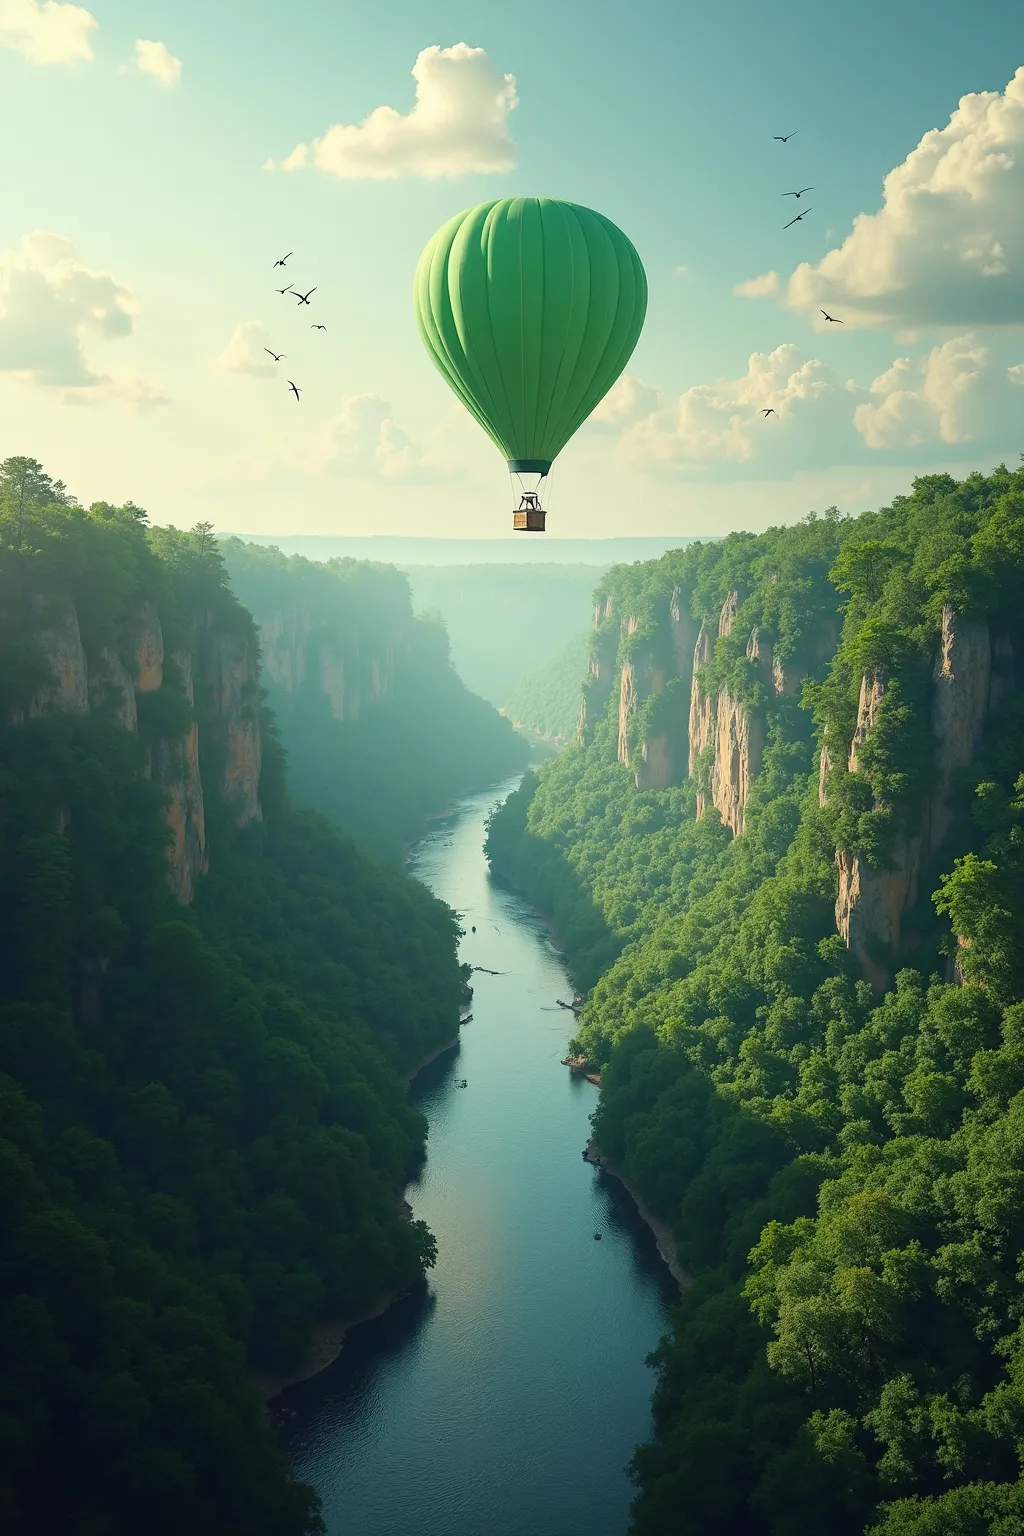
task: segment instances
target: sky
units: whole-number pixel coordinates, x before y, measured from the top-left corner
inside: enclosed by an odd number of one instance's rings
[[[624,376],[555,463],[548,526],[557,537],[698,536],[791,521],[833,505],[848,513],[887,502],[921,472],[983,470],[1024,452],[1024,25],[1017,0],[860,0],[856,7],[756,0],[537,0],[453,2],[290,0],[289,6],[206,0],[0,0],[0,100],[7,147],[0,212],[0,454],[30,453],[83,500],[135,501],[157,522],[238,532],[508,537],[511,499],[503,460],[433,369],[414,326],[410,286],[419,252],[448,216],[487,198],[543,194],[583,203],[611,217],[637,246],[650,282],[646,326]],[[316,290],[308,309],[273,291],[288,281]]]

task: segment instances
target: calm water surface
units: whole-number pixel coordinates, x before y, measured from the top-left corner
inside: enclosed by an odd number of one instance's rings
[[[516,780],[466,800],[417,847],[410,868],[464,917],[463,960],[502,974],[474,974],[473,1020],[463,1027],[460,1045],[419,1074],[411,1096],[429,1118],[428,1160],[406,1196],[437,1237],[440,1257],[426,1284],[379,1319],[353,1330],[336,1365],[290,1392],[285,1400],[296,1412],[284,1437],[298,1474],[318,1490],[331,1536],[625,1536],[631,1491],[624,1469],[636,1443],[649,1436],[652,1375],[643,1362],[666,1326],[666,1306],[674,1293],[651,1237],[622,1187],[581,1160],[597,1091],[559,1065],[573,1021],[554,1001],[572,996],[564,965],[543,924],[519,897],[492,885],[482,851],[486,814],[516,785]]]

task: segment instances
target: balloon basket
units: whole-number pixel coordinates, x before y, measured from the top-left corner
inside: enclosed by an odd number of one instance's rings
[[[546,512],[540,507],[527,507],[518,509],[513,512],[513,531],[544,532]]]

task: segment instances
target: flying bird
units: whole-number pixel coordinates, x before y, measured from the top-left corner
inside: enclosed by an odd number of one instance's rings
[[[284,294],[290,291],[293,291],[292,287],[293,286],[289,284],[288,286],[282,289],[275,291],[280,294]]]
[[[808,213],[813,209],[808,208],[786,224],[783,228],[788,229],[791,225],[804,219]]]
[[[762,410],[762,414],[765,419],[772,414],[777,414],[774,408],[768,408]]]
[[[785,192],[782,196],[792,196],[797,199],[800,199],[805,192],[809,190],[813,190],[814,186],[808,186],[796,191]]]
[[[284,267],[287,261],[294,252],[289,252],[283,257],[274,262],[274,267]]]
[[[274,352],[269,347],[264,347],[264,349],[272,358],[276,362],[287,356],[284,354],[278,354]]]
[[[326,325],[322,323],[313,323],[310,328],[323,330],[327,329]]]
[[[315,286],[304,295],[295,290],[295,294],[300,304],[304,304],[308,305],[311,294],[316,291],[317,291]]]
[[[783,136],[781,135],[777,135],[773,136],[773,139],[785,143],[794,136],[799,130],[795,130],[788,135]]]
[[[288,381],[288,387],[294,394],[298,403],[300,396],[300,388],[291,381]]]
[[[845,323],[837,317],[833,317],[823,310],[821,312],[828,323]]]

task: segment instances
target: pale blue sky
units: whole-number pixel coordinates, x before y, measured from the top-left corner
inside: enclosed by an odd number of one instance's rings
[[[1024,58],[1024,27],[1008,0],[983,0],[969,8],[919,3],[641,3],[389,4],[91,0],[86,56],[72,64],[31,62],[34,0],[0,0],[0,94],[9,144],[0,214],[0,251],[40,229],[74,242],[75,261],[133,291],[133,334],[97,335],[62,252],[8,258],[0,292],[2,451],[34,453],[83,497],[134,498],[158,520],[269,532],[508,534],[508,486],[498,454],[460,413],[423,354],[411,317],[410,286],[418,251],[445,217],[485,197],[531,193],[570,198],[603,210],[631,236],[647,267],[651,293],[647,327],[627,373],[643,383],[610,403],[603,430],[587,428],[557,467],[550,528],[567,536],[714,532],[791,518],[834,501],[851,509],[887,498],[922,467],[985,465],[1024,449],[1024,267],[1024,183],[1016,164],[992,172],[991,153],[1024,165],[1024,94],[994,107],[989,129],[957,128],[943,166],[961,178],[948,196],[933,185],[927,231],[907,226],[913,196],[868,245],[781,296],[798,261],[816,265],[845,242],[856,217],[881,208],[883,179],[972,92],[1004,92]],[[381,104],[411,112],[417,54],[463,42],[484,50],[497,73],[514,75],[519,105],[507,115],[516,168],[437,179],[339,180],[320,169],[264,170],[335,124],[356,125]],[[210,366],[248,322],[289,357],[272,376]],[[131,64],[136,39],[159,40],[181,64],[180,80],[166,85]],[[317,286],[314,314],[274,295],[273,258],[293,247],[288,274]],[[734,296],[733,285],[774,270],[780,292],[759,299]],[[813,182],[808,220],[783,231],[796,206],[781,192]],[[863,275],[888,250],[896,277],[865,297]],[[847,322],[818,333],[809,321],[822,296]],[[768,369],[745,383],[750,355],[782,349]],[[86,374],[74,378],[75,318],[82,321]],[[780,413],[757,434],[759,406],[774,398]],[[284,377],[304,384],[300,406],[287,396]],[[952,250],[955,269],[920,252]],[[243,334],[228,361],[249,357]],[[771,136],[800,130],[787,146]]]

